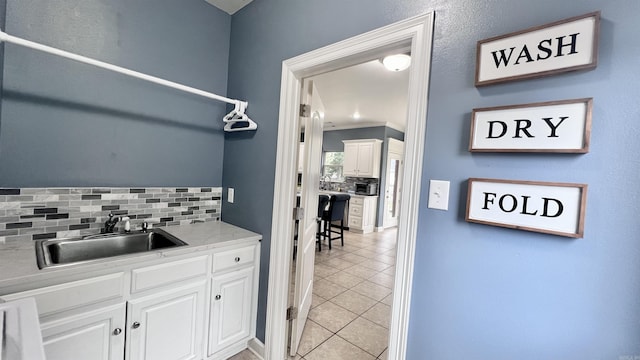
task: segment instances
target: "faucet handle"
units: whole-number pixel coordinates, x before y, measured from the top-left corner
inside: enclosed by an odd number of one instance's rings
[[[130,226],[130,218],[127,216],[123,216],[125,217],[121,217],[121,221],[124,222],[124,231],[128,233],[131,229]]]
[[[141,231],[146,233],[148,230],[149,224],[146,222],[142,222],[141,227]]]

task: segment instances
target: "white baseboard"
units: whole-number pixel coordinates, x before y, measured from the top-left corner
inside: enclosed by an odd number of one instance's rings
[[[265,345],[259,339],[255,338],[252,339],[248,341],[248,349],[258,357],[261,359],[265,359]]]

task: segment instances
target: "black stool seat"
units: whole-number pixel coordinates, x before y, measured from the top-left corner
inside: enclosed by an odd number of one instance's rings
[[[341,239],[341,245],[344,246],[344,214],[347,203],[350,199],[350,195],[346,194],[336,194],[330,196],[329,203],[329,209],[323,212],[322,219],[325,222],[322,237],[327,239],[329,244],[329,249],[331,249],[331,241],[337,239]],[[339,232],[332,223],[334,222],[340,221]],[[334,236],[331,234],[339,234],[339,236]]]
[[[316,221],[317,221],[316,241],[318,245],[318,251],[321,251],[321,241],[323,236],[322,229],[322,218],[326,207],[330,200],[330,197],[327,195],[319,195],[318,208]]]

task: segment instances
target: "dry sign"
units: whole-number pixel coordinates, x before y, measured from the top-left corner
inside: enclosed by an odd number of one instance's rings
[[[481,86],[501,82],[549,75],[561,72],[595,68],[597,64],[597,44],[599,28],[600,11],[584,15],[488,39],[479,41],[477,45],[477,61],[475,86]]]
[[[587,185],[583,184],[559,183],[486,179],[470,178],[468,184],[466,220],[470,222],[577,238],[583,238]]]
[[[585,99],[567,100],[507,106],[474,109],[472,113],[471,128],[469,151],[474,152],[547,152],[570,153],[588,153],[590,135],[592,102],[591,98]]]

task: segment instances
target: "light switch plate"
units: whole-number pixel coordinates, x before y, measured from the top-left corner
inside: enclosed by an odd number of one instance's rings
[[[428,208],[444,210],[448,210],[449,193],[450,183],[449,181],[437,180],[430,180],[429,195],[428,204]]]
[[[227,201],[230,203],[234,203],[234,188],[228,188],[228,192]]]

